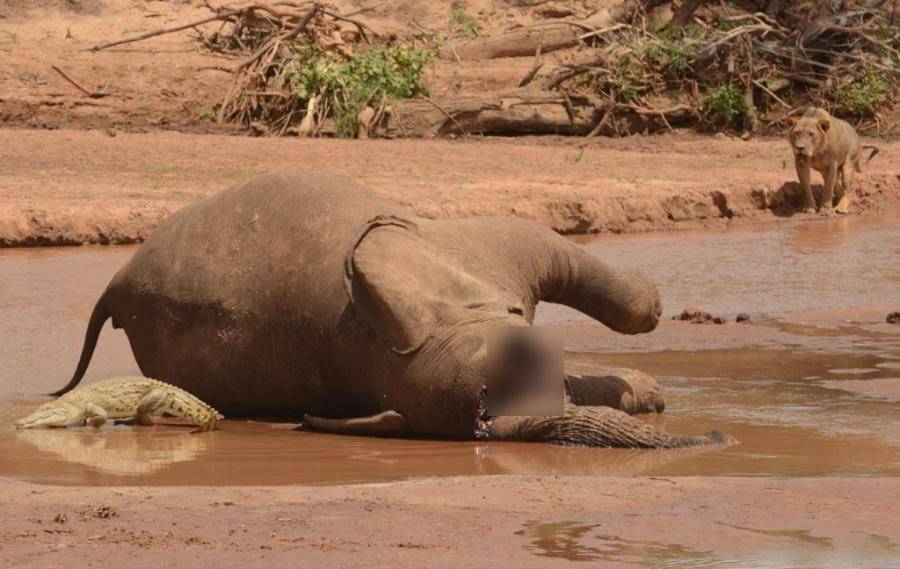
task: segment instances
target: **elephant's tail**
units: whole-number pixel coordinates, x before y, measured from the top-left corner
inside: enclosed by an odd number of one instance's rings
[[[85,335],[84,343],[78,364],[73,376],[66,386],[48,395],[60,396],[74,389],[79,383],[83,377],[88,367],[97,343],[102,328],[106,321],[111,316],[105,292],[97,302],[92,312]]]

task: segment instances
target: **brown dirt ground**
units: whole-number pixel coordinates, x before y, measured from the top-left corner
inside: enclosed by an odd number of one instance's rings
[[[867,555],[886,563],[896,555],[900,538],[900,487],[894,478],[751,478],[483,477],[431,479],[386,484],[317,488],[289,487],[169,488],[64,488],[0,481],[0,559],[9,567],[102,566],[124,562],[135,568],[185,565],[260,567],[556,567],[565,559],[591,561],[608,567],[697,562],[743,560],[748,567],[765,559],[820,561],[809,566],[860,566]]]
[[[87,50],[96,45],[209,17],[210,12],[200,0],[155,1],[148,0],[8,0],[0,5],[0,125],[36,128],[113,128],[137,132],[162,128],[206,132],[230,131],[230,127],[204,122],[200,117],[220,103],[230,83],[230,75],[217,68],[233,66],[239,57],[214,54],[200,47],[191,30],[166,35],[93,53]],[[356,17],[384,37],[409,37],[427,29],[442,38],[454,38],[449,26],[451,3],[443,0],[384,0],[364,3],[353,0],[335,0],[332,4],[344,15],[367,9]],[[434,95],[480,92],[516,86],[533,65],[531,56],[479,62],[436,61],[424,79]],[[479,24],[483,34],[498,33],[515,25],[543,20],[538,9],[523,2],[496,0],[468,0],[459,3]],[[588,0],[573,6],[573,18],[584,17],[589,11],[618,4],[619,0]],[[56,65],[87,89],[105,92],[107,97],[92,99],[82,94],[50,68]],[[197,26],[204,34],[214,32],[218,22]],[[211,2],[215,6],[241,3]]]
[[[349,175],[429,217],[499,214],[532,218],[565,233],[645,231],[746,220],[765,220],[792,213],[788,203],[796,193],[790,155],[784,141],[701,137],[677,134],[589,141],[557,138],[471,139],[460,141],[356,141],[272,139],[221,136],[230,128],[202,121],[199,116],[214,109],[228,85],[228,75],[212,68],[233,65],[231,59],[202,50],[189,32],[179,32],[94,53],[86,50],[95,44],[187,22],[210,14],[201,1],[69,0],[12,0],[0,5],[0,124],[10,128],[0,131],[0,246],[142,241],[165,214],[258,172],[290,168],[333,171]],[[479,62],[437,62],[426,78],[433,93],[472,93],[514,86],[533,64],[531,56]],[[437,0],[383,0],[358,17],[383,34],[406,35],[421,29],[433,30],[442,38],[449,34],[450,3]],[[857,211],[875,208],[900,197],[896,156],[900,143],[881,140],[882,153],[861,178]],[[540,19],[541,8],[522,0],[468,0],[462,4],[488,34]],[[617,5],[619,0],[589,0],[583,3],[559,3],[576,19],[595,9]],[[87,98],[50,69],[55,64],[87,88],[109,93],[98,99]],[[335,1],[342,13],[356,12],[363,5],[354,0]],[[17,130],[23,128],[63,129],[52,132]]]
[[[161,218],[186,204],[261,172],[283,169],[336,172],[355,179],[394,200],[411,206],[422,216],[435,218],[480,215],[513,215],[530,218],[565,233],[652,231],[691,226],[780,219],[795,212],[787,204],[796,192],[789,148],[783,140],[756,140],[677,134],[583,141],[556,137],[494,138],[459,140],[354,140],[271,138],[189,134],[166,131],[110,135],[102,131],[1,129],[0,134],[0,246],[132,242],[145,238]],[[882,152],[861,176],[855,202],[857,211],[877,208],[900,199],[900,171],[893,157],[900,153],[900,142],[879,141]]]

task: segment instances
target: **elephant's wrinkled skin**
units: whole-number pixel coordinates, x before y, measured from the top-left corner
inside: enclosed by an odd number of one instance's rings
[[[511,218],[481,218],[438,221],[422,219],[345,178],[307,173],[281,173],[260,176],[181,210],[163,222],[112,280],[92,314],[79,367],[64,391],[73,388],[85,373],[102,324],[111,316],[114,327],[124,329],[142,373],[183,388],[230,416],[310,416],[307,423],[323,429],[348,432],[395,433],[458,438],[488,437],[608,446],[685,446],[721,440],[716,437],[681,437],[665,434],[610,407],[566,406],[570,417],[531,419],[506,417],[495,422],[483,415],[487,326],[531,324],[538,300],[568,304],[620,332],[633,334],[654,330],[661,311],[656,287],[641,274],[614,271],[552,231],[530,221]],[[314,418],[358,418],[348,422]]]

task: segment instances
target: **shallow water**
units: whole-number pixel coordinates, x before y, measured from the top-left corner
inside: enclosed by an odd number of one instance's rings
[[[812,309],[858,307],[900,303],[900,209],[891,209],[885,213],[781,224],[744,226],[726,230],[680,232],[676,235],[664,234],[625,235],[599,238],[579,238],[587,250],[618,267],[640,269],[649,275],[661,289],[665,313],[671,316],[687,306],[696,306],[710,312],[734,317],[739,312],[776,314]]]
[[[642,567],[692,569],[706,568],[761,569],[773,568],[814,569],[825,567],[883,568],[895,565],[898,547],[890,538],[877,534],[867,534],[861,545],[854,551],[834,552],[832,538],[812,536],[807,529],[761,529],[742,526],[727,526],[732,528],[770,537],[780,538],[783,542],[781,548],[772,548],[750,556],[725,555],[713,551],[692,549],[679,544],[629,539],[605,533],[600,524],[590,524],[574,521],[529,523],[515,534],[524,540],[526,549],[538,556],[568,561],[611,562],[634,564]]]
[[[900,335],[852,322],[826,329],[799,325],[783,317],[794,310],[862,308],[900,302],[900,213],[876,216],[679,234],[596,238],[583,246],[617,266],[642,268],[659,284],[668,315],[690,304],[718,313],[750,312],[761,326],[776,327],[798,335],[833,335],[845,340],[833,352],[815,348],[710,350],[697,352],[604,353],[603,345],[582,354],[567,353],[567,367],[587,373],[596,365],[626,365],[658,375],[670,405],[664,415],[645,418],[669,430],[686,433],[720,429],[742,440],[740,445],[707,451],[655,451],[576,449],[524,444],[370,439],[296,432],[290,424],[225,420],[220,431],[190,436],[188,427],[164,424],[148,428],[121,426],[60,430],[14,431],[11,420],[27,413],[44,393],[65,383],[78,357],[88,312],[113,273],[133,254],[134,247],[102,248],[0,250],[0,476],[50,484],[322,484],[385,481],[418,476],[519,473],[535,474],[900,475],[900,410],[896,393],[900,352]],[[138,373],[123,333],[105,328],[87,378]],[[556,307],[541,307],[539,322],[562,323],[581,318]]]

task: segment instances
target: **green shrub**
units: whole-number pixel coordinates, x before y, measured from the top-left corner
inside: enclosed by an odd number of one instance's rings
[[[695,44],[683,40],[657,39],[650,42],[646,48],[646,54],[654,64],[660,67],[672,77],[684,76],[691,69],[690,64],[697,51]]]
[[[836,89],[838,102],[850,112],[855,115],[862,116],[875,113],[887,100],[890,89],[890,85],[881,71],[870,65],[866,65],[858,77],[846,79],[837,84]]]
[[[435,50],[416,49],[397,43],[385,46],[372,46],[367,51],[346,60],[329,52],[325,52],[311,46],[304,50],[297,59],[297,65],[291,76],[292,91],[299,100],[306,101],[315,96],[321,96],[331,105],[337,137],[354,137],[358,129],[358,115],[365,106],[378,107],[390,100],[406,99],[428,93],[421,79],[426,66],[435,56]]]
[[[482,31],[482,26],[480,22],[466,12],[465,8],[459,5],[454,5],[451,7],[449,27],[452,34],[467,37],[477,36]]]
[[[649,78],[644,62],[638,57],[631,55],[625,55],[610,69],[611,73],[609,80],[613,96],[618,102],[631,103],[647,90]]]
[[[707,89],[707,98],[705,104],[706,112],[715,120],[726,125],[733,125],[736,119],[744,115],[748,110],[743,92],[739,86],[729,82],[725,82]]]

